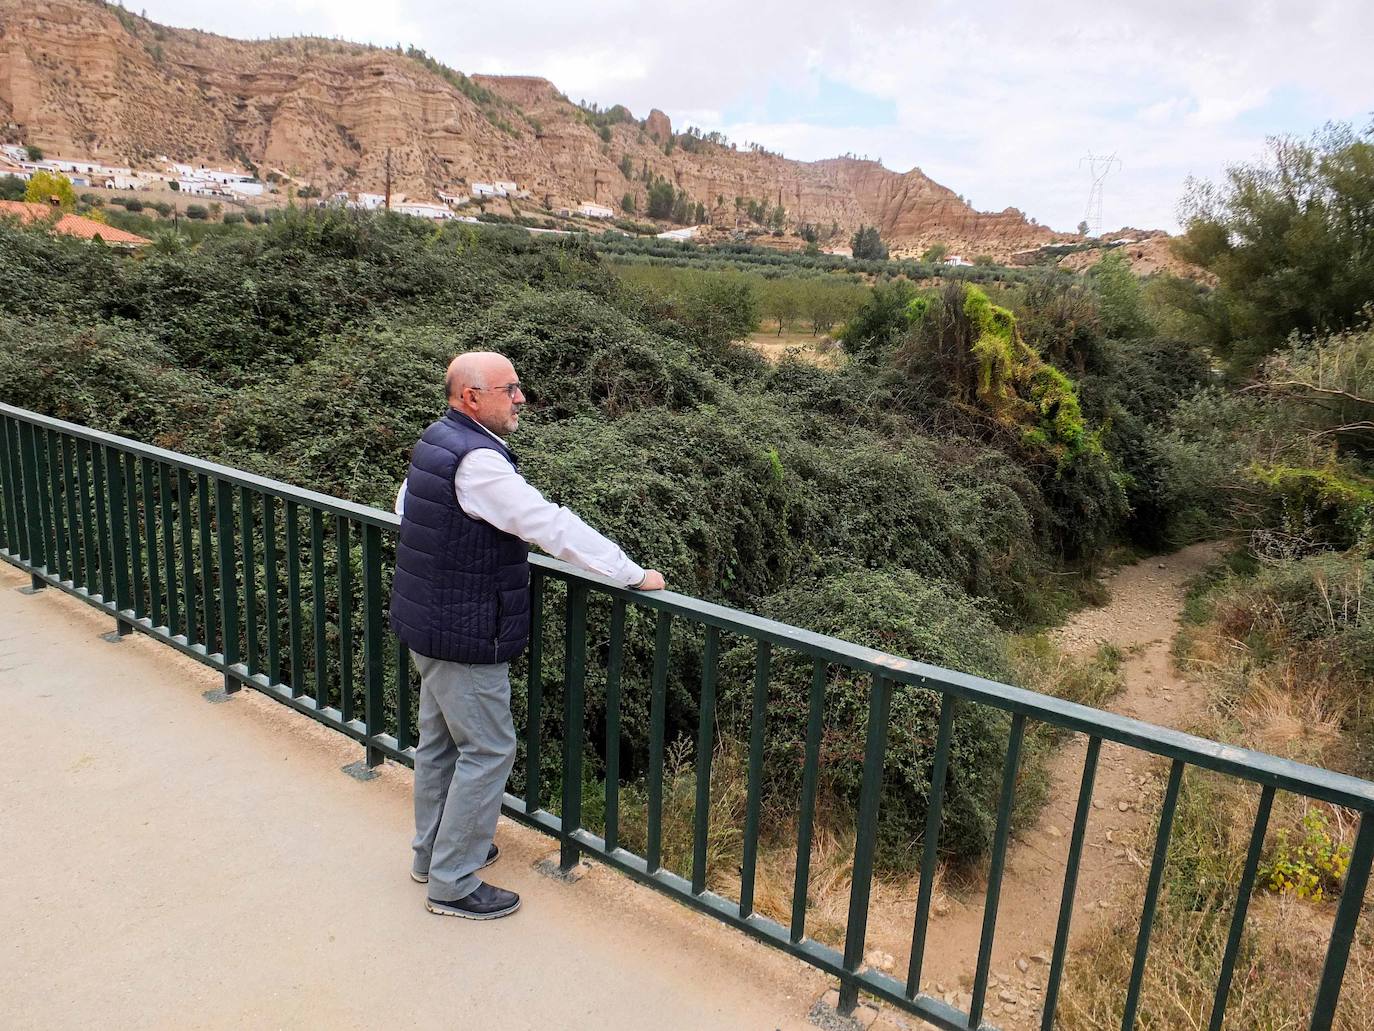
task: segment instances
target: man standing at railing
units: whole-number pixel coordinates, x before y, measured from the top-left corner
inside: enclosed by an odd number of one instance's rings
[[[413,451],[411,466],[395,503],[401,520],[390,614],[392,628],[409,650],[421,677],[419,739],[415,756],[413,879],[429,885],[426,907],[432,913],[482,920],[507,916],[519,907],[518,894],[484,883],[477,874],[500,855],[493,837],[517,745],[510,708],[509,663],[529,642],[529,543],[579,567],[635,589],[662,590],[663,576],[634,564],[622,550],[567,509],[550,503],[519,474],[517,459],[503,439],[516,429],[524,396],[512,363],[497,353],[473,352],[455,357],[446,374],[447,413],[427,428]]]

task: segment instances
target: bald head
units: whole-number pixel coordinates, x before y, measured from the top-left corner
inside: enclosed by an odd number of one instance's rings
[[[512,363],[504,356],[495,352],[472,351],[461,354],[452,359],[447,369],[445,381],[447,398],[451,406],[462,394],[467,387],[483,390],[513,382],[517,379]]]
[[[450,407],[468,416],[499,436],[506,436],[518,426],[519,408],[525,401],[515,369],[509,359],[496,352],[467,352],[454,358],[448,366],[445,379],[447,400]]]

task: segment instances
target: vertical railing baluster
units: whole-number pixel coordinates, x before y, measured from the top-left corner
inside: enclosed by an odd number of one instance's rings
[[[69,579],[74,587],[80,587],[85,583],[86,575],[82,553],[81,530],[78,514],[78,503],[73,456],[75,440],[64,433],[61,438],[61,459],[70,553]]]
[[[1005,757],[998,815],[991,856],[979,950],[972,992],[969,1026],[974,1029],[980,1025],[989,977],[1000,897],[1001,884],[1009,838],[1020,752],[1024,736],[1025,715],[1018,713],[1013,715],[1007,750]]]
[[[565,632],[564,720],[563,776],[560,818],[560,869],[566,873],[575,868],[580,858],[580,849],[571,835],[581,829],[584,720],[584,697],[586,654],[586,606],[588,591],[586,584],[575,581],[568,584]]]
[[[1122,1029],[1128,1031],[1134,1027],[1144,976],[1155,912],[1167,856],[1170,835],[1185,765],[1182,760],[1175,759],[1172,764],[1162,806],[1153,859],[1147,883],[1140,927],[1123,1014]]]
[[[184,602],[185,636],[188,646],[204,640],[198,633],[198,604],[195,573],[195,562],[193,542],[194,528],[192,509],[192,483],[188,470],[180,467],[177,471],[177,511],[180,533],[180,555]]]
[[[99,526],[93,512],[93,472],[90,447],[84,440],[76,439],[73,443],[82,543],[82,561],[84,576],[84,586],[89,596],[95,596],[100,590],[101,565],[100,561]]]
[[[104,446],[92,443],[91,448],[95,515],[101,575],[101,598],[104,605],[112,610],[116,608],[112,550],[111,545],[106,476],[106,456]]]
[[[224,689],[227,694],[241,690],[241,681],[231,674],[231,668],[240,662],[240,638],[236,542],[233,485],[224,479],[215,478],[216,528],[220,613],[220,625],[222,632],[222,650],[224,666]]]
[[[132,609],[129,539],[126,501],[127,485],[124,465],[120,452],[112,446],[106,446],[105,467],[109,488],[109,511],[111,530],[111,546],[113,574],[115,583],[115,611],[117,632],[122,635],[132,632],[131,626],[121,614]]]
[[[1271,784],[1262,788],[1246,859],[1237,893],[1237,897],[1219,974],[1208,1031],[1221,1031],[1223,1024],[1234,968],[1243,934],[1248,905],[1258,870],[1276,789]]]
[[[541,734],[543,679],[542,658],[543,616],[543,593],[544,575],[531,568],[530,583],[530,642],[528,652],[527,715],[526,736],[526,779],[525,804],[527,813],[541,809]]]
[[[1310,1031],[1329,1031],[1334,1019],[1350,949],[1363,905],[1374,855],[1374,816],[1365,811],[1360,816],[1357,834],[1344,881],[1312,1013]]]
[[[1089,738],[1085,758],[1074,825],[1067,859],[1055,940],[1042,1012],[1042,1031],[1052,1031],[1068,943],[1079,869],[1091,806],[1096,771],[1102,740],[1095,736]]]
[[[373,768],[384,761],[384,753],[373,744],[375,737],[385,731],[385,712],[383,702],[384,649],[385,644],[383,622],[381,531],[375,524],[365,522],[361,525],[363,580],[364,656],[366,748],[366,764]],[[293,670],[293,695],[298,678]],[[288,523],[293,505],[288,501]]]
[[[147,559],[150,620],[153,626],[164,626],[164,610],[160,572],[157,530],[157,510],[154,493],[154,465],[150,458],[142,457],[140,475],[142,491],[142,501]]]
[[[212,540],[210,482],[206,474],[197,474],[198,531],[200,567],[200,592],[204,630],[204,645],[207,656],[217,651],[218,634],[216,610],[216,593],[214,579],[214,558]]]
[[[56,549],[54,543],[52,506],[49,488],[51,481],[47,455],[47,430],[38,426],[30,426],[32,455],[39,512],[39,525],[42,538],[42,566],[49,575],[56,573]]]
[[[742,919],[753,915],[757,865],[759,829],[762,793],[763,752],[767,697],[770,678],[771,654],[771,642],[759,640],[757,644],[749,742],[746,807],[739,914]]]
[[[22,471],[26,521],[26,540],[28,551],[24,558],[32,572],[32,587],[41,588],[44,584],[35,571],[46,565],[45,537],[39,499],[38,474],[33,427],[27,423],[20,423],[20,449],[19,460]]]
[[[261,664],[257,580],[257,567],[255,537],[255,506],[253,500],[254,494],[247,486],[239,486],[238,501],[244,587],[244,633],[246,649],[246,669],[250,676],[259,673]]]
[[[941,831],[943,803],[956,701],[953,694],[942,694],[935,752],[933,757],[927,814],[924,832],[922,862],[905,997],[912,999],[918,994],[935,877],[938,865],[938,844]]]
[[[821,738],[823,726],[825,688],[828,669],[826,662],[818,659],[813,661],[808,704],[808,724],[804,747],[802,771],[803,775],[799,808],[790,938],[795,944],[803,939],[809,890],[809,876],[817,784],[819,776]]]
[[[693,894],[701,894],[706,887],[710,805],[710,788],[714,735],[715,703],[719,645],[719,629],[709,625],[706,630],[703,660],[696,762],[696,787],[694,811],[692,890]]]
[[[876,847],[877,825],[893,682],[874,673],[870,691],[869,713],[850,894],[843,962],[843,967],[848,975],[856,975],[863,960]],[[852,1013],[857,1003],[858,985],[852,976],[842,977],[839,991],[838,1010],[845,1015]]]
[[[621,685],[624,647],[625,601],[617,599],[612,604],[606,691],[606,767],[605,848],[609,852],[618,848],[619,815]]]
[[[68,581],[71,577],[71,566],[69,554],[70,543],[65,514],[64,493],[65,481],[59,448],[59,435],[54,431],[45,431],[47,486],[49,496],[56,554],[57,577],[61,581]]]
[[[657,615],[650,711],[650,745],[648,779],[647,843],[646,853],[647,869],[650,874],[656,873],[661,867],[662,804],[664,769],[664,743],[666,716],[666,690],[671,641],[672,613],[660,610]]]
[[[139,521],[139,492],[137,480],[137,460],[133,454],[127,453],[122,456],[129,539],[131,582],[130,607],[137,619],[147,615],[147,609],[144,602],[145,577],[143,571],[143,552]]]
[[[155,465],[157,471],[159,503],[161,518],[161,534],[163,577],[166,589],[166,622],[168,634],[174,637],[182,632],[179,607],[175,542],[175,528],[174,501],[169,467],[164,463],[159,462]]]
[[[339,616],[339,655],[340,705],[341,717],[345,723],[353,718],[353,694],[354,690],[353,657],[351,537],[351,522],[340,515],[336,522],[336,560],[339,590],[338,610]],[[401,709],[403,721],[398,727],[398,736],[409,743],[409,707]],[[404,680],[409,691],[409,674],[408,651],[401,665],[407,671]]]
[[[326,587],[324,553],[324,511],[312,506],[310,513],[312,632],[316,709],[322,711],[328,706],[329,698],[328,681],[328,659],[326,629]]]
[[[290,671],[290,694],[292,698],[300,697],[304,693],[303,648],[301,617],[301,571],[299,533],[299,511],[297,502],[287,499],[285,505],[285,547],[287,563],[287,605]]]
[[[398,748],[404,750],[416,742],[411,730],[412,690],[409,651],[406,645],[397,638],[396,643],[397,664],[396,671],[397,722],[396,733]]]
[[[7,416],[0,415],[0,503],[4,510],[4,534],[3,547],[12,555],[18,557],[23,551],[21,543],[22,532],[16,504],[17,486],[10,458],[10,433],[11,419]]]
[[[276,497],[265,492],[262,497],[263,507],[263,552],[264,612],[266,643],[266,674],[268,682],[273,685],[281,683],[279,562],[277,550],[276,521]]]

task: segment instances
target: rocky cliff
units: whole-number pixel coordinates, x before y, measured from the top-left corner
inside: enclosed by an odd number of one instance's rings
[[[668,117],[656,109],[643,121],[595,117],[573,104],[544,78],[462,75],[414,51],[402,52],[315,38],[244,42],[195,31],[167,28],[94,0],[51,0],[43,5],[0,0],[0,121],[8,138],[38,145],[50,153],[146,166],[159,154],[179,161],[238,164],[283,171],[330,190],[380,190],[389,150],[394,190],[429,199],[438,190],[464,192],[471,181],[512,180],[531,191],[534,203],[554,207],[595,200],[619,210],[627,193],[642,212],[650,179],[661,175],[705,207],[713,224],[733,227],[740,216],[735,197],[784,207],[790,227],[809,222],[848,235],[861,224],[876,224],[897,253],[911,253],[938,241],[966,254],[1002,255],[1046,242],[1056,235],[1012,207],[997,213],[977,212],[917,169],[900,175],[872,162],[844,158],[805,163],[674,133]]]

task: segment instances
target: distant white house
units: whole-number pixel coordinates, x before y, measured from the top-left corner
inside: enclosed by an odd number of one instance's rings
[[[126,174],[118,172],[97,176],[96,184],[108,189],[129,190],[142,190],[149,188],[149,182],[144,176],[132,173]]]
[[[176,181],[179,192],[193,195],[206,196],[216,196],[222,194],[218,184],[199,179],[187,178],[181,178]]]
[[[959,267],[964,266],[972,266],[974,263],[957,254],[948,256],[944,259],[943,264],[947,266]]]
[[[576,210],[577,214],[590,218],[609,219],[614,217],[614,211],[608,207],[590,202],[583,202]]]
[[[230,193],[241,196],[260,196],[264,191],[264,184],[254,179],[228,181],[223,185]]]
[[[353,206],[366,210],[375,210],[384,207],[386,202],[386,198],[384,194],[379,194],[359,192]]]
[[[453,207],[460,207],[469,203],[471,198],[466,195],[460,195],[447,193],[442,191],[438,191],[437,195],[441,201]]]
[[[506,196],[513,195],[518,192],[518,187],[517,183],[509,181],[495,181],[492,185],[497,190],[499,195]]]
[[[505,189],[499,187],[493,183],[473,182],[470,187],[470,192],[473,197],[503,197],[507,195]]]
[[[700,228],[696,226],[679,229],[671,230],[657,234],[657,238],[663,239],[683,241],[693,239],[697,234]]]
[[[0,153],[13,162],[19,162],[27,159],[27,147],[17,144],[4,144],[0,146]]]
[[[434,204],[416,201],[405,201],[393,205],[393,210],[399,213],[419,217],[429,218],[435,220],[446,220],[454,217],[452,210],[445,205]]]
[[[12,165],[5,162],[0,162],[0,177],[7,176],[11,176],[26,181],[30,179],[32,172],[17,165]]]

